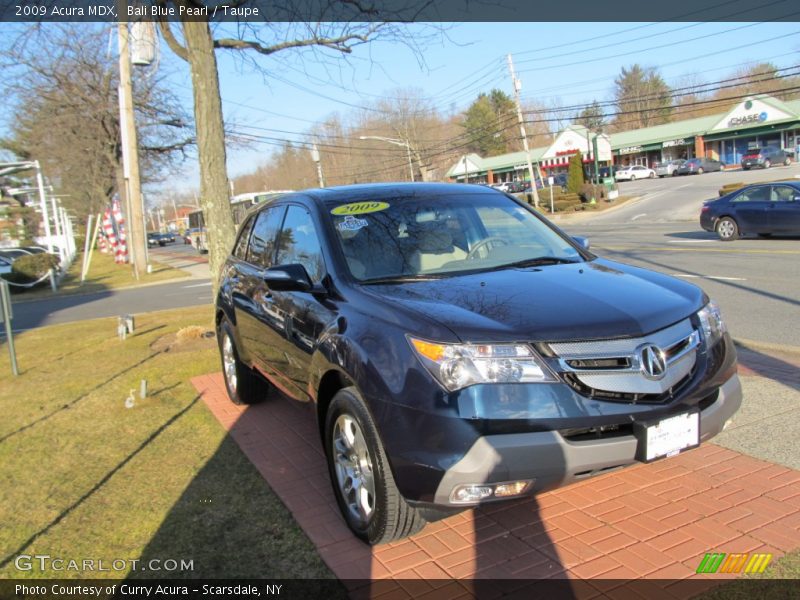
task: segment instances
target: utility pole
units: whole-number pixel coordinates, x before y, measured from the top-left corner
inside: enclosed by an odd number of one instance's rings
[[[524,122],[520,99],[521,81],[515,75],[511,54],[507,54],[507,59],[510,73],[514,89],[515,101],[516,105],[521,138],[523,143],[523,147],[526,155],[527,165],[531,179],[531,188],[533,195],[535,208],[539,208],[539,198],[536,183],[536,177],[533,168]]]
[[[325,187],[322,168],[321,164],[320,155],[316,144],[312,144],[311,153],[312,159],[316,164],[318,178],[319,188],[324,188]]]
[[[137,280],[146,272],[146,244],[144,232],[144,222],[138,156],[138,144],[134,118],[128,26],[127,22],[119,21],[118,28],[120,82],[119,89],[120,113],[120,125],[122,141],[123,173],[126,184],[126,193],[130,212],[128,222],[130,233],[129,243],[134,274]],[[118,11],[120,15],[127,14],[128,0],[118,0]]]

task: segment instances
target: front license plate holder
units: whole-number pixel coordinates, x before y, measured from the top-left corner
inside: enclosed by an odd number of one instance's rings
[[[637,447],[636,460],[643,462],[649,462],[676,455],[686,450],[699,446],[700,442],[700,426],[699,409],[690,411],[657,420],[645,422],[634,423],[634,434],[637,439]]]

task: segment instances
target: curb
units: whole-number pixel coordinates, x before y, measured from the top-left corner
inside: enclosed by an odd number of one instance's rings
[[[553,215],[546,213],[542,213],[546,218],[554,222],[558,222],[562,221],[566,222],[583,220],[612,213],[622,208],[631,206],[643,199],[643,196],[634,196],[622,203],[617,204],[609,208],[599,212],[589,211],[585,211],[563,214],[557,214]]]
[[[733,341],[735,346],[750,350],[762,350],[770,352],[774,352],[800,355],[800,346],[786,345],[747,339],[743,338],[734,338]]]

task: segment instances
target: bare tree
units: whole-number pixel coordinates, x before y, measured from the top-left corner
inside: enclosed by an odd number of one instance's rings
[[[290,2],[272,9],[282,14],[283,19],[273,19],[268,23],[238,22],[234,35],[214,35],[208,23],[189,20],[181,21],[182,41],[175,34],[166,18],[160,22],[161,31],[170,48],[180,57],[188,62],[191,70],[201,183],[201,203],[207,225],[210,269],[215,288],[222,265],[233,241],[234,228],[227,197],[228,192],[224,130],[215,50],[236,51],[255,68],[266,74],[265,70],[254,58],[275,56],[288,51],[305,49],[322,53],[326,58],[332,55],[347,56],[356,47],[378,39],[402,42],[413,46],[420,40],[406,36],[403,21],[408,22],[427,2],[405,9],[405,16],[397,14],[382,14],[372,7],[348,0],[328,0],[317,5],[318,14],[300,14],[300,7]],[[195,0],[171,0],[172,4],[185,7],[203,8],[208,4]],[[250,2],[243,0],[235,4],[242,8]],[[162,5],[170,4],[167,0],[159,0]],[[216,9],[222,10],[222,2]]]
[[[9,76],[4,81],[6,100],[12,105],[14,118],[9,127],[10,133],[0,144],[21,159],[36,159],[42,163],[45,172],[61,194],[67,195],[63,202],[81,214],[98,212],[118,189],[117,181],[121,166],[118,90],[118,75],[115,62],[106,58],[107,33],[103,28],[56,24],[41,26],[25,26],[17,37],[9,37],[0,55]],[[138,124],[143,180],[156,181],[182,158],[194,142],[191,118],[183,112],[180,103],[159,77],[139,77],[136,82],[136,113]]]

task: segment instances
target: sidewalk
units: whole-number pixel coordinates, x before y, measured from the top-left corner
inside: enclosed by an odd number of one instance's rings
[[[706,552],[767,552],[777,557],[800,546],[800,472],[711,443],[672,458],[611,473],[526,500],[491,505],[434,523],[412,538],[372,549],[354,538],[341,519],[333,497],[312,407],[290,401],[277,394],[263,405],[238,407],[227,399],[221,374],[210,374],[192,380],[206,404],[283,501],[333,572],[361,597],[419,598],[430,592],[452,598],[473,596],[477,580],[490,579],[489,598],[529,585],[533,579],[581,580],[578,598],[620,594],[625,579],[641,579],[648,598],[681,598],[716,585],[732,575],[698,575],[695,571]],[[776,363],[781,357],[744,353],[743,380],[756,392],[767,379],[749,373],[797,376]],[[365,580],[382,580],[381,588]],[[793,389],[790,401],[797,402],[797,393]]]

